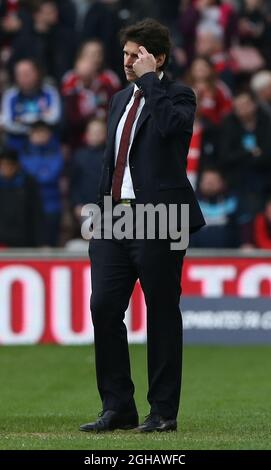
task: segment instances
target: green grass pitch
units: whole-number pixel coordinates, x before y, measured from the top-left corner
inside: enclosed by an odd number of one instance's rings
[[[101,406],[96,387],[93,346],[75,347],[46,346],[0,347],[0,449],[82,449],[90,451],[102,449],[154,450],[167,449],[271,449],[271,377],[270,373],[271,347],[265,346],[239,346],[231,347],[209,346],[186,346],[184,352],[184,365],[182,395],[177,432],[142,435],[129,431],[117,431],[101,434],[82,433],[78,431],[78,426],[96,418]],[[148,414],[146,368],[146,349],[144,345],[130,345],[132,372],[136,388],[136,400],[141,421]]]

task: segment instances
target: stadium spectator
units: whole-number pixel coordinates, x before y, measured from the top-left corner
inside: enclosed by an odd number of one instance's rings
[[[265,17],[265,13],[262,0],[243,0],[241,10],[238,16],[238,32],[239,40],[242,45],[247,45],[252,46],[258,49],[262,52],[264,52],[265,45],[266,35],[267,22]]]
[[[105,147],[106,135],[106,125],[105,121],[94,117],[87,125],[85,136],[85,146],[77,150],[72,159],[72,171],[71,194],[71,200],[76,216],[81,215],[81,209],[84,204],[93,203],[97,203],[98,187],[101,174],[103,155]]]
[[[70,200],[73,212],[74,228],[73,238],[80,236],[80,228],[83,221],[84,220],[81,214],[82,207],[86,204],[92,203],[96,204],[98,201],[98,189],[102,171],[103,155],[105,150],[106,132],[106,124],[104,120],[96,118],[92,118],[87,125],[85,133],[85,145],[76,151],[72,158],[71,181]]]
[[[44,215],[42,226],[42,244],[46,246],[56,246],[58,242],[61,217],[61,210],[60,179],[63,168],[63,157],[61,152],[59,143],[53,134],[49,126],[45,123],[41,122],[36,122],[32,127],[30,131],[29,140],[26,144],[20,156],[20,160],[22,168],[35,179],[39,187],[42,201]]]
[[[271,178],[271,132],[270,134],[271,123],[270,116],[257,103],[253,94],[249,91],[245,91],[237,94],[234,100],[234,110],[224,121],[221,132],[221,147],[220,151],[221,165],[233,188],[243,194],[246,200],[252,214],[262,209],[266,195],[269,190]]]
[[[213,66],[209,59],[205,57],[197,57],[192,64],[187,79],[188,83],[192,86],[197,96],[197,106],[192,137],[187,158],[187,175],[194,189],[197,187],[199,177],[203,167],[210,164],[217,165],[219,156],[219,144],[220,129],[219,125],[223,117],[231,111],[232,107],[232,101],[231,92],[225,84],[216,78],[216,74]]]
[[[34,179],[23,171],[20,167],[17,154],[15,150],[2,149],[0,152],[0,247],[33,247],[41,245],[41,236],[43,212],[38,188]]]
[[[253,226],[253,237],[255,244],[257,248],[266,249],[271,249],[271,196],[266,200],[264,211],[256,216]]]
[[[198,200],[206,222],[206,226],[199,232],[192,235],[190,245],[191,247],[202,248],[236,248],[244,244],[247,245],[251,239],[251,217],[243,211],[240,198],[235,194],[229,191],[227,185],[226,181],[221,172],[215,168],[210,167],[203,170],[201,175],[198,192]]]
[[[183,39],[183,44],[187,57],[188,64],[191,63],[200,45],[199,44],[200,40],[198,40],[198,45],[195,51],[195,47],[197,36],[203,31],[211,33],[210,37],[206,37],[205,42],[210,41],[212,35],[212,40],[215,44],[219,39],[219,47],[222,51],[225,45],[226,50],[231,44],[236,35],[236,23],[237,19],[234,6],[229,2],[221,2],[218,0],[198,0],[194,1],[189,0],[180,2],[180,12],[178,20],[178,28]],[[204,53],[200,50],[200,54]]]
[[[199,28],[196,39],[196,56],[205,56],[209,58],[213,64],[218,77],[228,85],[230,89],[234,89],[235,85],[235,74],[237,65],[234,60],[231,56],[230,52],[224,47],[222,27],[218,27],[213,30],[209,30],[209,29],[205,27]]]
[[[46,84],[43,80],[40,67],[34,60],[26,59],[17,63],[15,67],[15,78],[16,82],[15,86],[6,90],[3,96],[2,105],[2,124],[7,134],[7,145],[18,150],[22,148],[26,139],[30,125],[42,119],[46,124],[55,125],[59,123],[61,115],[61,105],[59,95],[56,89],[52,85]]]
[[[31,10],[27,2],[22,2],[18,0],[5,0],[0,3],[0,42],[1,46],[0,51],[0,61],[2,65],[9,65],[14,50],[19,42],[19,39],[31,29],[31,24],[32,20],[31,15]]]
[[[252,91],[257,95],[258,100],[263,107],[270,115],[271,117],[271,71],[267,70],[262,70],[254,75],[251,80],[251,87]]]
[[[6,67],[0,67],[0,98],[2,101],[2,97],[4,92],[9,86],[9,75],[8,71]]]
[[[120,49],[118,39],[118,33],[122,26],[121,20],[118,14],[119,6],[119,0],[93,0],[89,2],[89,7],[83,22],[81,38],[83,42],[95,39],[99,39],[104,47],[104,54],[105,60],[109,67],[113,69],[118,74],[121,68],[122,52]]]
[[[225,48],[229,47],[236,36],[236,22],[237,18],[234,5],[231,1],[223,0],[195,0],[196,7],[199,12],[199,17],[198,28],[214,29],[218,26],[222,28],[224,44]]]
[[[195,119],[193,128],[193,132],[187,157],[187,176],[194,190],[197,188],[199,179],[203,168],[210,165],[218,165],[219,152],[220,127],[212,123],[211,121],[201,114],[200,97],[197,98],[198,105],[196,111]]]
[[[54,78],[59,84],[64,74],[71,68],[74,61],[77,39],[73,31],[63,24],[60,20],[60,15],[57,3],[53,0],[40,0],[35,5],[33,9],[33,23],[31,29],[19,36],[14,48],[12,60],[14,62],[30,57],[35,58],[38,62],[43,64],[44,73],[49,76]]]
[[[79,147],[83,142],[85,126],[88,121],[91,117],[100,117],[105,118],[108,108],[109,102],[114,93],[120,89],[120,81],[117,75],[111,70],[105,68],[103,63],[104,57],[103,55],[104,51],[102,42],[95,40],[84,43],[79,52],[75,65],[75,69],[67,73],[63,79],[62,86],[62,94],[64,98],[66,139],[73,148]],[[72,134],[69,130],[72,129]]]
[[[200,106],[200,112],[201,116],[206,118],[214,124],[219,124],[222,120],[232,109],[232,98],[231,93],[227,85],[220,80],[217,79],[214,67],[211,61],[205,57],[198,57],[193,62],[190,69],[190,73],[189,82],[196,93],[198,101],[198,109]]]

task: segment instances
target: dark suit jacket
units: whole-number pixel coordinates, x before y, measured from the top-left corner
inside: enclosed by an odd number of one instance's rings
[[[178,214],[181,204],[189,204],[190,210],[190,230],[195,231],[205,224],[204,220],[193,190],[186,175],[186,167],[187,155],[192,134],[194,115],[196,104],[195,95],[191,89],[171,80],[164,75],[161,81],[154,72],[149,72],[136,80],[136,85],[144,91],[145,103],[137,123],[134,137],[129,156],[131,175],[137,203],[167,204],[178,204]],[[111,104],[108,121],[108,135],[101,181],[99,199],[102,200],[103,196],[111,194],[112,178],[114,167],[114,146],[116,130],[120,119],[133,93],[134,84],[114,94]]]

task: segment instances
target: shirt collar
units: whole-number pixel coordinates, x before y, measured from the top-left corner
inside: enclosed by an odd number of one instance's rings
[[[165,72],[161,71],[158,77],[160,81],[163,77],[164,75],[164,73]],[[134,92],[137,90],[139,90],[139,88],[135,83],[134,85]]]

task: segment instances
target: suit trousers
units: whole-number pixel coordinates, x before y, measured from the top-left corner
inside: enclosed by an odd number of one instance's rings
[[[131,377],[130,362],[126,328],[124,318],[135,283],[139,279],[144,294],[147,310],[147,331],[148,399],[151,413],[157,413],[166,418],[176,418],[178,413],[181,388],[182,364],[182,320],[179,304],[181,289],[181,275],[184,256],[186,251],[170,251],[170,239],[139,240],[135,239],[97,239],[91,238],[89,248],[92,287],[91,304],[91,313],[94,330],[96,374],[98,388],[104,410],[129,411],[136,411],[134,396],[135,387]]]

